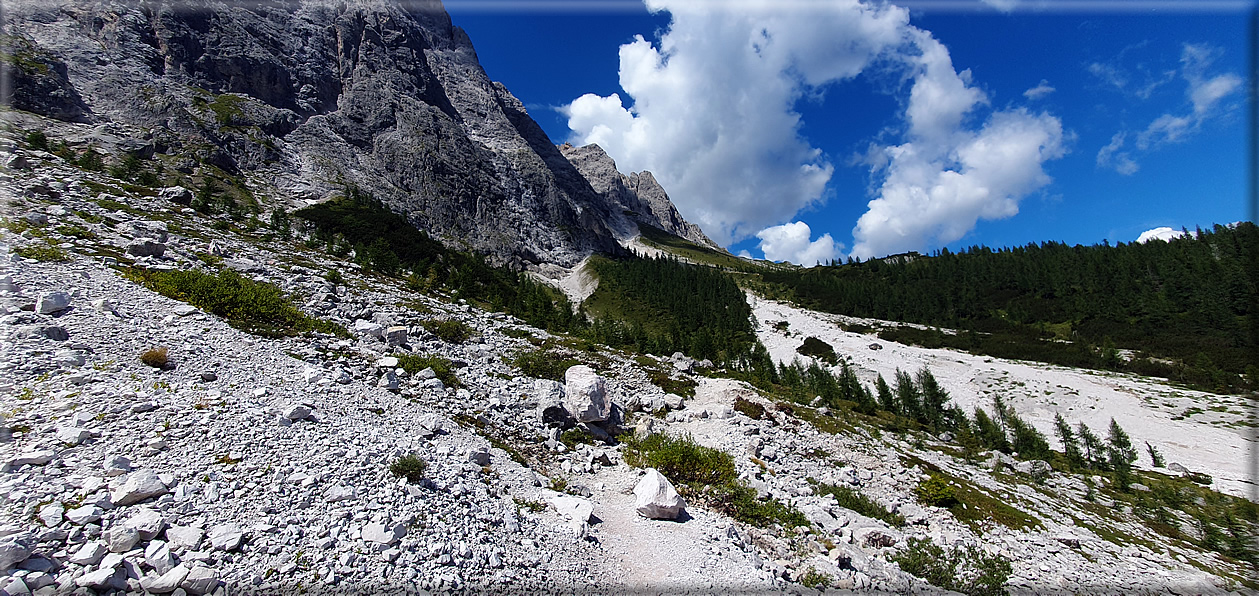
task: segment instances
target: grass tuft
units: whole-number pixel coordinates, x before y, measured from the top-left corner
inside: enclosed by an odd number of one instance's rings
[[[413,453],[402,457],[390,464],[389,470],[395,477],[406,478],[407,482],[412,484],[420,482],[423,478],[427,463]]]

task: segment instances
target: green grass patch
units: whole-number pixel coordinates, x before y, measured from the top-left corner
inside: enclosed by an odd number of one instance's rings
[[[889,558],[891,562],[896,562],[902,570],[923,579],[937,587],[976,596],[994,596],[1007,594],[1004,586],[1012,572],[1011,562],[998,555],[990,555],[974,545],[946,550],[928,540],[911,538],[904,548]]]
[[[461,384],[454,371],[452,362],[448,359],[437,355],[427,355],[405,354],[396,356],[399,360],[399,366],[412,376],[427,368],[431,368],[446,387],[453,388],[460,388]]]
[[[230,269],[224,269],[215,275],[193,270],[152,271],[132,267],[120,271],[124,277],[168,297],[188,303],[223,318],[233,327],[263,337],[284,337],[306,332],[323,332],[347,338],[351,335],[345,328],[333,322],[311,317],[300,311],[276,285],[249,279]]]
[[[530,377],[550,379],[560,382],[564,382],[566,370],[571,367],[582,363],[575,358],[568,357],[552,350],[538,349],[522,351],[512,359],[512,365],[519,369],[525,375]]]
[[[762,527],[778,523],[785,527],[808,526],[809,522],[798,510],[775,500],[761,501],[756,498],[756,491],[738,482],[733,457],[723,451],[698,445],[689,435],[675,436],[659,433],[643,438],[632,436],[624,438],[624,459],[630,466],[654,468],[675,484],[680,494],[689,499],[697,501],[739,521]]]
[[[756,420],[760,420],[764,418],[766,412],[764,406],[758,403],[747,400],[741,397],[736,397],[733,408],[738,412],[750,418]]]
[[[69,253],[48,241],[42,243],[33,243],[18,247],[13,250],[14,254],[22,257],[44,262],[65,262],[70,260]]]
[[[688,378],[674,378],[666,371],[655,369],[649,373],[650,381],[667,393],[670,393],[687,397],[694,397],[697,384],[695,380]]]
[[[465,342],[473,336],[473,329],[461,321],[453,319],[432,319],[425,320],[420,323],[424,328],[446,343],[461,344]]]
[[[892,512],[868,497],[848,487],[826,484],[819,484],[814,488],[818,495],[830,495],[835,498],[839,506],[871,518],[882,520],[890,525],[899,527],[905,525],[906,521],[902,515]]]

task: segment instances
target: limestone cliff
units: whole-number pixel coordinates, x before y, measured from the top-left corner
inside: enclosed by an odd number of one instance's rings
[[[589,182],[595,191],[601,195],[614,214],[618,212],[634,222],[651,225],[701,245],[721,250],[719,246],[705,235],[699,226],[686,221],[677,210],[664,190],[649,171],[638,172],[625,175],[619,172],[615,163],[602,148],[595,144],[578,147],[566,143],[560,146],[560,151]],[[613,230],[622,229],[613,225]]]
[[[101,145],[106,138],[129,137],[120,145],[161,155],[191,176],[211,166],[248,180],[257,194],[291,201],[293,206],[330,197],[347,183],[354,183],[445,242],[485,253],[497,262],[521,265],[544,262],[571,265],[592,252],[620,250],[608,225],[614,213],[504,87],[489,80],[466,33],[454,25],[438,0],[302,0],[263,2],[181,1],[67,2],[19,2],[6,5],[4,13],[5,101],[15,108],[62,120],[94,123],[82,136],[85,144]]]

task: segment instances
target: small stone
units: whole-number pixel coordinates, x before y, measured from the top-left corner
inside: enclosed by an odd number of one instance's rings
[[[78,445],[92,438],[99,436],[99,432],[77,427],[59,427],[56,432],[58,440],[69,445]]]
[[[467,457],[469,462],[482,466],[487,466],[490,462],[490,453],[488,449],[484,447],[479,447],[468,452]]]
[[[120,567],[118,568],[102,568],[92,572],[80,576],[74,580],[75,585],[82,587],[100,591],[103,590],[121,590],[126,588],[127,571]]]
[[[204,567],[193,567],[187,574],[184,579],[180,584],[180,588],[184,590],[189,594],[196,596],[208,593],[216,589],[220,585],[219,571]]]
[[[408,329],[404,326],[392,326],[387,328],[384,332],[386,343],[390,346],[401,346],[406,344],[408,340]]]
[[[364,541],[385,545],[391,545],[407,535],[407,531],[406,525],[400,524],[389,525],[380,523],[369,523],[364,526],[362,530],[362,537]]]
[[[218,380],[218,375],[214,372],[208,371],[200,373],[200,380],[207,382],[212,382]]]
[[[49,450],[38,450],[24,452],[9,460],[6,466],[10,469],[17,469],[24,465],[37,465],[41,466],[46,464],[56,457],[56,452]]]
[[[169,492],[167,488],[152,470],[145,469],[130,473],[126,480],[112,495],[112,502],[118,506],[123,506],[133,504],[155,496],[163,495]]]
[[[156,578],[152,579],[148,577],[141,580],[141,587],[150,593],[163,594],[172,592],[179,588],[190,572],[189,568],[182,563],[173,567]]]
[[[140,507],[123,525],[136,529],[139,535],[141,540],[146,541],[152,540],[159,535],[165,528],[167,524],[160,513],[148,507]]]
[[[107,546],[99,541],[90,541],[86,543],[67,560],[68,562],[80,565],[87,566],[97,565],[108,552]]]
[[[40,314],[51,314],[63,311],[70,306],[71,299],[68,293],[58,291],[39,295],[36,305],[36,312]]]
[[[166,529],[165,535],[169,544],[190,551],[194,551],[199,547],[205,533],[199,528],[187,526],[172,526]]]
[[[177,562],[174,556],[171,552],[166,542],[155,540],[148,545],[145,550],[145,562],[159,574],[165,574],[175,567]]]
[[[65,513],[65,517],[74,525],[83,525],[101,520],[102,508],[89,504],[70,510]]]
[[[571,521],[582,522],[588,522],[593,512],[593,504],[588,500],[576,497],[560,495],[552,498],[550,502],[560,514],[569,517]]]
[[[38,517],[46,527],[54,527],[60,524],[64,518],[64,506],[57,502],[43,506],[39,511]]]
[[[134,528],[123,526],[115,526],[108,531],[108,544],[110,552],[119,553],[125,553],[135,547],[140,542],[140,536],[138,531]]]
[[[112,477],[121,475],[131,471],[131,466],[129,458],[120,455],[116,456],[106,456],[103,467],[105,476]]]
[[[225,551],[233,551],[238,549],[243,541],[244,537],[244,533],[241,527],[236,524],[224,524],[213,527],[209,532],[208,537],[214,550]]]
[[[282,412],[282,416],[287,419],[294,421],[299,420],[305,420],[311,417],[312,410],[309,406],[302,404],[295,404],[289,406]]]
[[[6,570],[23,561],[29,557],[31,553],[30,547],[10,537],[0,541],[0,570]]]

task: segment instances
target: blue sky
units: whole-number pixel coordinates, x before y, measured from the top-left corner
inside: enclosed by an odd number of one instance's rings
[[[1118,4],[1078,3],[1069,11],[1044,12],[1012,0],[913,4],[912,9],[852,0],[797,0],[720,2],[653,0],[651,8],[628,1],[486,3],[446,1],[454,22],[469,32],[485,70],[519,97],[555,143],[598,141],[625,172],[650,168],[685,215],[733,252],[809,264],[818,260],[975,245],[1006,246],[1050,240],[1072,243],[1131,242],[1149,228],[1208,226],[1247,218],[1247,17],[1244,3],[1188,4],[1144,2],[1140,11],[1115,12]]]

